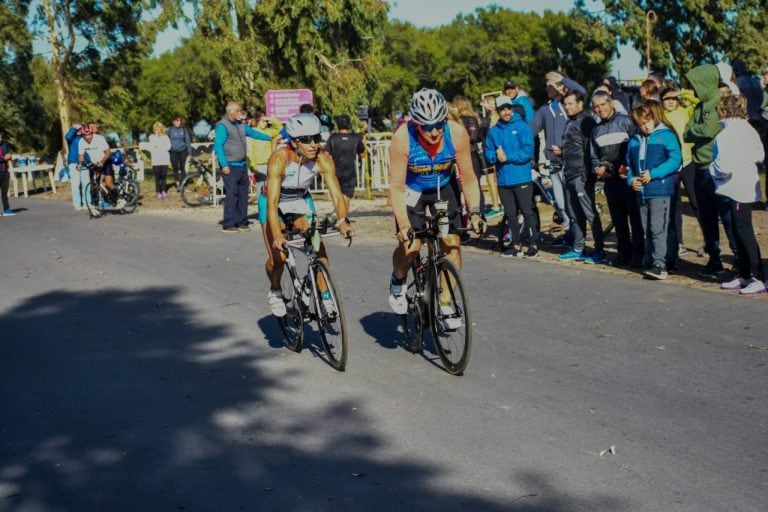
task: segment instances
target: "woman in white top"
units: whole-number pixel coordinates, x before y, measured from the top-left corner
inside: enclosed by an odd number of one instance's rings
[[[149,146],[153,171],[155,178],[156,193],[158,199],[168,199],[167,190],[166,177],[168,169],[171,163],[170,156],[171,143],[164,125],[157,120],[153,125],[153,134],[149,136]]]
[[[737,260],[739,273],[738,277],[721,285],[723,289],[735,291],[739,290],[741,294],[757,294],[766,293],[765,278],[759,246],[756,239],[752,223],[752,211],[761,199],[761,191],[757,165],[764,160],[764,151],[759,135],[747,120],[747,102],[744,96],[729,96],[720,97],[717,109],[723,129],[715,138],[713,149],[713,162],[710,167],[710,173],[714,179],[717,194],[730,198],[729,204],[733,220],[738,256]]]

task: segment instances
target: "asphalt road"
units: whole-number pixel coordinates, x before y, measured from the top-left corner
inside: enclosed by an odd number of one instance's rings
[[[333,268],[345,299],[351,345],[347,372],[334,372],[313,349],[296,354],[285,349],[265,299],[264,251],[259,231],[224,236],[210,220],[159,215],[146,211],[92,221],[63,202],[15,200],[18,216],[0,220],[0,511],[433,511],[765,511],[768,504],[768,302],[591,271],[475,253],[465,254],[464,274],[476,323],[473,356],[465,377],[445,374],[432,354],[412,355],[402,346],[395,317],[388,311],[387,290],[391,249],[384,243],[329,244]],[[306,333],[310,345],[319,342],[313,328]]]

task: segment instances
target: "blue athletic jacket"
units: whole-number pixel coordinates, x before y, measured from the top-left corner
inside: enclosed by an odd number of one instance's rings
[[[627,153],[627,183],[631,185],[632,177],[639,177],[644,170],[649,170],[651,175],[651,181],[643,186],[640,193],[643,199],[663,197],[672,197],[677,179],[677,172],[682,164],[682,155],[678,137],[675,132],[664,124],[660,124],[647,137],[638,131],[629,142]]]
[[[513,112],[511,120],[505,123],[501,119],[489,130],[485,140],[484,151],[487,164],[495,164],[497,172],[498,186],[513,186],[532,182],[531,163],[533,159],[534,147],[533,133],[529,125],[523,120],[519,114]],[[503,163],[497,162],[496,148],[502,147],[508,159]]]
[[[68,157],[67,155],[68,164],[76,164],[78,161],[78,146],[81,136],[77,134],[77,128],[71,127],[65,135],[65,139],[68,144]]]

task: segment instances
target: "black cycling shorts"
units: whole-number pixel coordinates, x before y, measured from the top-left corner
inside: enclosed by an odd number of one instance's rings
[[[407,206],[408,219],[413,229],[417,231],[423,230],[426,225],[426,220],[420,215],[425,213],[428,207],[430,207],[430,213],[434,213],[431,207],[438,200],[437,189],[430,191],[423,191],[417,202],[414,206]],[[450,229],[455,230],[461,228],[461,206],[455,192],[454,186],[450,182],[440,189],[440,199],[448,202],[448,210],[450,222]],[[399,233],[399,226],[397,230]]]
[[[343,194],[351,199],[354,195],[354,193],[357,186],[357,178],[356,174],[351,174],[349,175],[342,175],[337,177]]]
[[[97,166],[93,169],[95,173],[99,173],[103,176],[109,176],[114,178],[114,170],[112,165],[110,161],[108,163],[101,167]]]

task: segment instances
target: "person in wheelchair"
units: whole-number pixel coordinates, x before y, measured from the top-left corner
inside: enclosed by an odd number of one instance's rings
[[[333,161],[328,153],[320,149],[321,136],[319,119],[311,113],[296,114],[288,120],[285,127],[290,140],[286,146],[276,149],[271,155],[267,165],[267,180],[259,195],[258,204],[259,219],[268,256],[265,268],[270,282],[270,290],[267,297],[273,315],[277,317],[285,316],[286,308],[281,287],[281,279],[287,254],[284,245],[286,241],[284,232],[287,221],[292,221],[294,229],[305,230],[309,228],[309,220],[316,210],[310,192],[317,176],[321,176],[334,204],[336,214],[340,220],[339,229],[342,236],[349,238],[353,234],[348,216],[348,212],[336,174]],[[328,292],[324,291],[320,293],[326,310],[330,312],[335,306]],[[328,257],[322,242],[317,255],[328,264]]]

